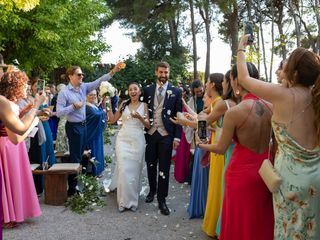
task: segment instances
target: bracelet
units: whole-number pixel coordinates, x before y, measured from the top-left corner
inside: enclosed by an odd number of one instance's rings
[[[246,50],[244,49],[239,49],[238,48],[237,53],[240,51],[246,52]]]

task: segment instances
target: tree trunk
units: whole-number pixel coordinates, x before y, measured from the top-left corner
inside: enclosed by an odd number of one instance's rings
[[[206,55],[206,62],[205,75],[205,79],[209,79],[208,78],[210,74],[210,59],[211,43],[211,38],[210,27],[210,23],[207,22],[206,25],[206,42],[207,40],[206,45],[207,47],[206,52],[207,50]]]
[[[284,7],[284,3],[281,1],[277,1],[273,2],[274,9],[276,11],[273,13],[277,12],[278,17],[275,21],[275,22],[277,25],[278,30],[280,38],[280,52],[282,59],[286,59],[287,55],[286,42],[286,36],[284,35],[283,26],[283,21],[284,15],[283,11]],[[276,5],[274,5],[275,2]],[[275,14],[274,15],[275,17]]]
[[[191,28],[192,32],[193,50],[193,72],[194,79],[198,79],[197,61],[198,60],[197,51],[196,34],[195,24],[194,15],[194,7],[193,0],[189,0],[190,11],[191,17]]]
[[[205,0],[205,1],[204,5],[208,7],[203,7],[203,9],[200,7],[199,11],[201,16],[203,20],[205,25],[206,39],[206,58],[205,75],[205,80],[207,80],[210,74],[210,59],[211,41],[211,36],[210,29],[211,17],[209,13],[209,8],[210,4],[209,0]]]
[[[247,4],[246,4],[248,16],[248,20],[251,21],[252,21],[252,14],[251,16],[252,8],[252,4],[251,0],[246,0]]]
[[[303,19],[301,15],[300,14],[298,15],[297,13],[297,16],[300,20],[301,24],[303,25],[308,37],[309,41],[309,43],[310,43],[313,50],[313,52],[317,53],[315,52],[317,52],[316,48],[316,44],[315,40],[314,40],[312,35],[308,28],[307,24],[306,23]]]
[[[261,39],[263,54],[263,59],[264,69],[265,73],[266,81],[268,81],[268,74],[266,60],[265,46],[264,41],[263,27],[262,24],[262,17],[260,14],[259,19],[259,23],[260,29]]]
[[[269,81],[267,82],[272,82],[272,73],[273,67],[272,69],[273,64],[274,52],[274,25],[275,11],[273,3],[273,1],[271,1],[271,11],[272,15],[271,24],[271,56],[269,76]]]
[[[170,33],[170,37],[171,41],[172,49],[176,49],[175,48],[178,44],[178,37],[177,26],[174,18],[168,21],[168,22]]]
[[[231,42],[231,55],[232,53],[231,60],[231,64],[235,64],[236,63],[236,59],[238,44],[239,39],[238,34],[239,29],[238,28],[238,24],[237,20],[238,16],[238,8],[237,3],[235,0],[233,3],[233,11],[230,13],[228,22],[229,22]]]
[[[283,27],[282,23],[278,22],[276,23],[277,25],[280,37],[281,51],[281,53],[282,59],[286,59],[287,57],[287,51],[285,42],[282,41],[284,41],[283,39],[285,36],[283,31]]]
[[[298,18],[296,13],[294,12],[298,11],[298,8],[297,10],[292,2],[292,0],[290,0],[288,3],[288,8],[290,13],[294,20],[295,29],[296,33],[296,41],[297,47],[300,47],[301,43],[301,37],[300,26]]]

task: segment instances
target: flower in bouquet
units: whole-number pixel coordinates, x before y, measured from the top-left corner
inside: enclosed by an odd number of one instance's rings
[[[99,95],[102,97],[106,96],[113,97],[114,97],[116,92],[116,88],[112,86],[113,85],[106,81],[104,82],[102,82],[99,89]]]

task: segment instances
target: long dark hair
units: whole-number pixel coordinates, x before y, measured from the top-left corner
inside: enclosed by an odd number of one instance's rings
[[[231,80],[230,76],[231,74],[231,70],[228,70],[225,75],[226,76],[224,76],[228,85],[228,88],[225,96],[223,96],[224,100],[229,99],[233,100],[233,101],[237,102],[237,99],[234,94],[231,84]]]
[[[259,73],[256,67],[253,63],[249,62],[246,62],[247,67],[249,75],[253,78],[258,79],[260,78]],[[235,80],[237,78],[238,74],[237,70],[237,66],[236,64],[232,66],[231,72],[232,76],[234,79]]]
[[[209,80],[210,82],[215,84],[215,88],[216,90],[219,94],[221,96],[223,92],[222,82],[223,82],[224,75],[221,73],[212,73],[211,75],[210,73]]]
[[[129,96],[129,99],[125,100],[124,101],[124,102],[120,110],[120,113],[122,113],[126,107],[127,106],[131,103],[131,99]],[[138,83],[136,82],[131,82],[128,86],[128,90],[130,86],[133,85],[137,85],[140,90],[141,90],[141,89]],[[139,100],[140,102],[140,97]]]

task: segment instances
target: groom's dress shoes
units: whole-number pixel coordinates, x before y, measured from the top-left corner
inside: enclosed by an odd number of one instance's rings
[[[146,203],[150,203],[153,202],[154,198],[154,196],[155,194],[150,192],[146,197],[145,201]]]
[[[163,201],[159,201],[158,204],[161,214],[165,215],[169,215],[170,213],[170,211],[167,206],[165,202]]]

